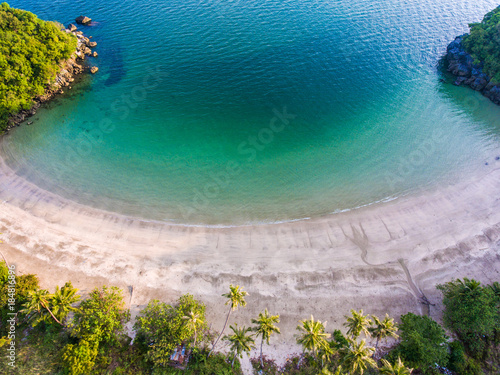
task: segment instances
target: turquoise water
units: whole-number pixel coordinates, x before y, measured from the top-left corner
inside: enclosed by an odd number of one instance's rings
[[[50,191],[85,204],[146,219],[172,221],[177,223],[222,225],[291,220],[342,211],[454,182],[474,171],[486,169],[485,162],[493,160],[499,151],[500,109],[473,91],[442,82],[436,66],[450,40],[467,30],[467,24],[481,19],[483,14],[497,6],[497,1],[434,1],[357,0],[341,1],[285,0],[212,1],[208,0],[159,1],[75,0],[12,0],[9,5],[27,9],[46,19],[70,23],[81,13],[90,16],[96,23],[81,29],[96,41],[99,57],[91,61],[100,71],[36,114],[33,125],[18,128],[3,139],[3,149],[7,162],[21,175]]]

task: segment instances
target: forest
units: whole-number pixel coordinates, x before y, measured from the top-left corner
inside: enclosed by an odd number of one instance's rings
[[[483,70],[492,80],[496,84],[500,83],[500,6],[486,14],[482,22],[470,24],[470,33],[465,36],[463,42],[466,50],[474,59],[475,64],[483,64]]]
[[[0,134],[7,128],[8,116],[21,110],[30,108],[35,97],[43,95],[48,85],[52,83],[60,69],[59,63],[63,60],[68,59],[75,50],[77,45],[77,39],[72,35],[62,31],[63,26],[53,22],[47,22],[39,19],[31,12],[12,8],[6,3],[1,3],[0,8]]]

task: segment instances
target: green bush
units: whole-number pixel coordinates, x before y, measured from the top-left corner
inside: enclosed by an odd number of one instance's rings
[[[33,98],[44,93],[46,86],[55,79],[56,73],[61,69],[58,65],[61,60],[67,59],[76,48],[77,40],[73,35],[62,32],[57,24],[40,20],[33,14],[29,12],[12,8],[6,3],[1,3],[0,8],[0,133],[6,128],[8,115],[31,107]]]
[[[470,53],[477,63],[483,63],[484,67],[483,71],[491,77],[494,82],[500,82],[500,7],[498,7],[486,15],[481,23],[476,23],[470,24],[470,34],[466,35],[463,41],[466,50]]]
[[[493,340],[495,331],[499,326],[499,314],[497,306],[497,297],[491,287],[484,287],[477,281],[465,278],[462,280],[458,279],[436,287],[443,292],[443,301],[445,308],[443,318],[446,327],[454,331],[464,344],[469,353],[476,358],[482,357],[488,345],[488,342]]]
[[[401,342],[390,354],[391,362],[396,360],[399,355],[407,366],[421,371],[425,374],[431,374],[435,372],[433,369],[437,363],[439,366],[446,367],[448,363],[448,350],[447,339],[444,329],[436,322],[427,316],[420,316],[410,313],[401,316],[401,323],[399,327]]]

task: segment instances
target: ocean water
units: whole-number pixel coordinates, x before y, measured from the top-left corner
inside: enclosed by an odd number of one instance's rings
[[[232,225],[293,220],[339,212],[453,183],[477,171],[490,169],[499,153],[500,109],[472,90],[452,86],[436,67],[449,42],[499,3],[492,0],[409,0],[246,0],[163,0],[10,0],[9,5],[29,10],[47,20],[56,20],[66,25],[82,14],[93,18],[93,25],[79,28],[96,41],[98,57],[89,61],[100,68],[96,75],[88,76],[61,97],[39,111],[30,126],[21,126],[2,139],[2,155],[17,173],[45,189],[84,204],[145,219],[167,221],[181,224]]]

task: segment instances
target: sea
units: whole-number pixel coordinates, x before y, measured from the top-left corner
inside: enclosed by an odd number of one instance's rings
[[[500,165],[500,108],[469,88],[453,86],[453,80],[439,68],[449,43],[498,5],[498,1],[484,0],[75,0],[9,0],[10,6],[33,12],[41,18],[69,25],[81,14],[92,18],[92,24],[77,28],[97,43],[98,58],[87,58],[87,63],[100,69],[95,75],[87,74],[38,111],[36,115],[1,139],[1,155],[15,173],[45,190],[81,204],[142,219],[183,225],[230,226],[284,222],[335,214],[448,186]]]

